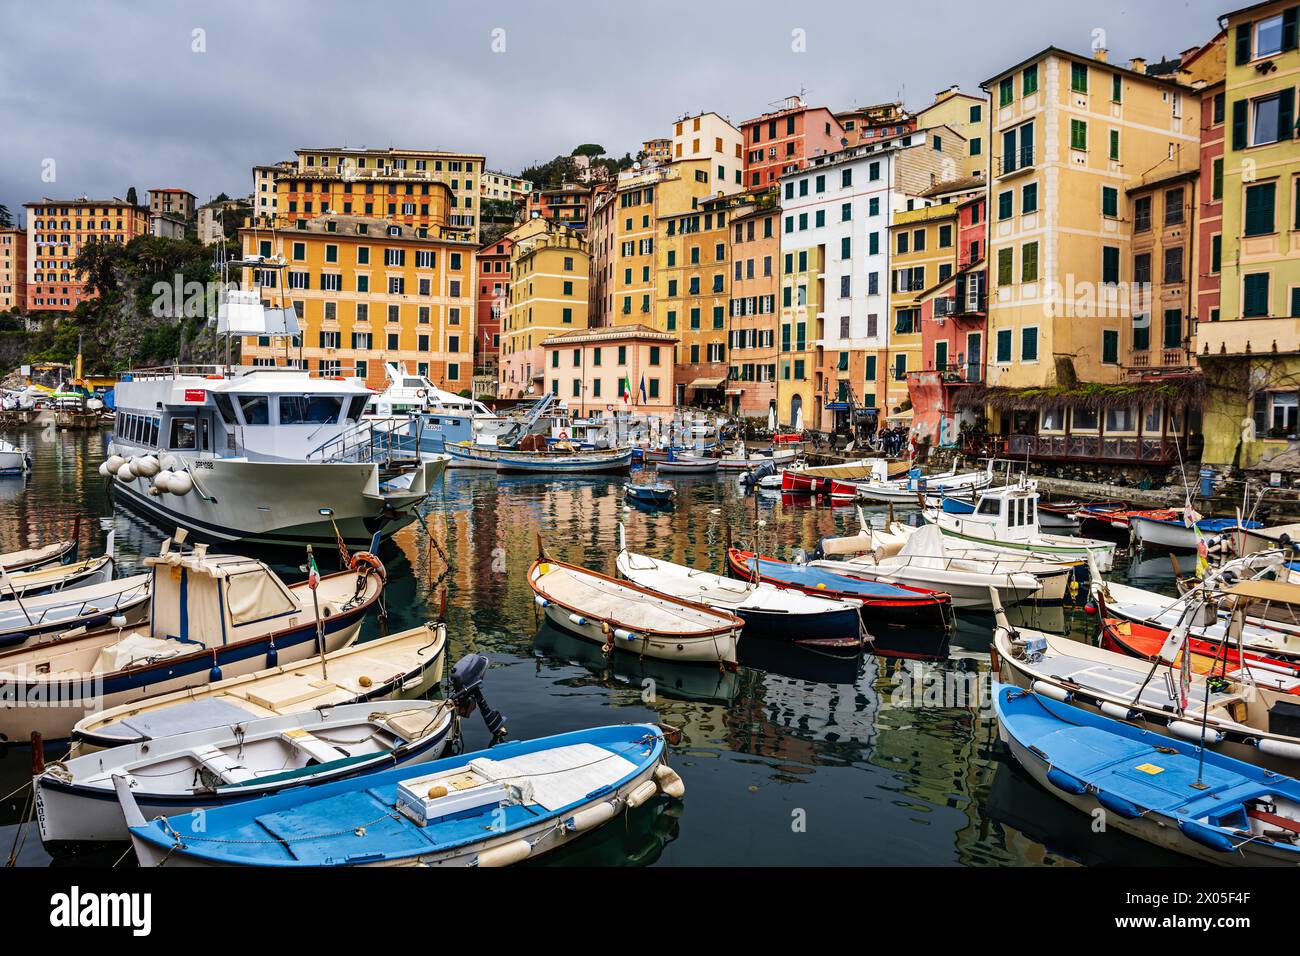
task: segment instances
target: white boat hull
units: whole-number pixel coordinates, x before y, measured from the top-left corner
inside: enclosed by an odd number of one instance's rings
[[[667,661],[716,664],[721,661],[735,664],[737,637],[735,633],[705,637],[682,637],[670,640],[665,638],[640,634],[632,636],[631,640],[616,640],[604,632],[599,622],[588,621],[576,622],[573,615],[561,606],[551,603],[545,609],[546,617],[557,627],[600,645],[604,646],[613,641],[614,649]]]
[[[949,594],[954,607],[972,609],[990,609],[992,605],[989,588],[995,588],[1000,601],[1005,604],[1016,604],[1037,599],[1042,590],[1041,584],[1031,575],[1019,575],[1019,583],[1010,575],[986,574],[912,565],[907,566],[852,564],[848,566],[836,561],[816,561],[813,565],[837,573],[841,572],[887,584],[924,588]]]
[[[1135,517],[1129,522],[1134,536],[1142,545],[1164,547],[1174,550],[1195,550],[1197,546],[1195,529],[1181,524],[1147,520]]]

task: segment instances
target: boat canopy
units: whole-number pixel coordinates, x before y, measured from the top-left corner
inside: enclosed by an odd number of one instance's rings
[[[144,560],[154,576],[150,635],[155,638],[177,638],[214,646],[224,643],[233,628],[294,613],[300,610],[300,605],[276,575],[262,561],[234,555],[208,555],[201,545],[191,552],[172,551],[165,545],[162,555]]]
[[[1244,601],[1264,601],[1272,603],[1300,605],[1300,585],[1287,582],[1263,579],[1242,581],[1227,589],[1227,593]]]

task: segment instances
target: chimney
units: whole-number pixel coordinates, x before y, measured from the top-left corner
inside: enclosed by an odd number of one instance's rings
[[[1103,47],[1098,47],[1093,50],[1093,56],[1096,61],[1104,63],[1107,62],[1108,56],[1108,50]]]
[[[1133,72],[1145,74],[1146,70],[1146,62],[1145,58],[1139,57],[1130,58],[1129,65],[1129,69],[1133,71]]]

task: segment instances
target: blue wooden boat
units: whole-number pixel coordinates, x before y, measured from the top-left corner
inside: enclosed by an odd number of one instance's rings
[[[1234,518],[1204,518],[1196,521],[1194,528],[1187,524],[1180,512],[1172,517],[1163,517],[1155,514],[1133,515],[1130,519],[1130,526],[1134,537],[1144,546],[1156,546],[1179,550],[1195,550],[1198,545],[1198,534],[1200,539],[1213,539],[1239,528],[1256,529],[1262,526],[1260,522],[1252,521],[1239,522]]]
[[[671,506],[674,502],[675,492],[672,486],[662,482],[651,484],[624,484],[625,495],[628,499],[639,503],[660,506]]]
[[[1199,751],[1197,744],[1164,736],[1024,690],[998,683],[994,685],[994,702],[1001,738],[1017,761],[1048,791],[1086,814],[1105,810],[1107,824],[1148,842],[1211,863],[1223,865],[1300,865],[1300,781],[1208,750]]]
[[[680,776],[665,763],[665,729],[645,723],[599,727],[534,740],[499,744],[489,750],[442,758],[418,769],[395,768],[206,811],[145,820],[124,777],[113,778],[138,860],[145,866],[388,866],[449,865],[500,866],[538,857],[663,794],[678,798],[685,792]]]

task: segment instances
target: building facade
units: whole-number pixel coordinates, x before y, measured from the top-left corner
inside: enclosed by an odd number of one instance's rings
[[[583,233],[544,219],[528,220],[510,234],[510,275],[499,362],[499,397],[521,398],[539,393],[545,378],[543,344],[551,336],[589,328],[589,305],[590,257],[586,238]]]
[[[978,95],[966,93],[955,85],[937,94],[933,103],[916,113],[916,123],[919,128],[946,126],[958,133],[965,141],[966,153],[949,176],[945,177],[946,181],[968,176],[985,176],[988,164],[986,140],[988,97],[983,94]]]
[[[415,228],[371,217],[325,215],[302,221],[292,230],[240,229],[244,257],[282,258],[284,268],[243,269],[243,287],[260,287],[264,303],[296,309],[303,332],[300,344],[255,337],[244,340],[242,355],[256,365],[297,363],[325,375],[357,376],[378,389],[386,385],[384,363],[397,363],[406,370],[428,376],[437,386],[457,393],[471,387],[475,330],[474,245],[467,242],[419,235]]]
[[[543,344],[543,362],[546,387],[580,417],[601,417],[621,412],[670,418],[673,412],[673,352],[675,336],[640,325],[575,330],[548,337]]]
[[[576,183],[565,183],[560,186],[531,190],[526,209],[526,218],[541,218],[579,230],[586,230],[590,221],[595,191],[592,186]]]
[[[33,311],[71,311],[81,302],[93,297],[74,267],[74,260],[88,242],[99,241],[125,244],[149,232],[149,215],[146,209],[120,199],[97,200],[82,197],[69,200],[46,199],[24,205],[27,212],[26,252],[28,308]]]
[[[27,240],[25,232],[20,228],[0,228],[0,312],[15,311],[24,311],[27,307]]]
[[[744,157],[743,179],[746,190],[770,189],[782,176],[801,169],[813,158],[844,149],[845,132],[831,111],[823,107],[808,107],[799,97],[789,97],[779,109],[745,121],[741,125],[745,152]]]
[[[497,241],[479,247],[476,257],[477,280],[478,284],[476,332],[474,346],[474,362],[476,373],[485,375],[490,373],[495,382],[500,349],[501,324],[508,304],[510,277],[510,252],[514,241],[506,236]]]
[[[533,185],[529,180],[496,171],[485,170],[480,177],[480,199],[516,202],[525,202],[532,193]]]
[[[162,188],[148,190],[149,210],[152,215],[174,217],[185,223],[194,218],[196,210],[196,197],[187,190],[176,188]]]
[[[709,164],[715,193],[735,193],[745,188],[742,182],[744,159],[744,139],[741,131],[717,113],[706,112],[697,115],[684,117],[675,122],[672,139],[672,160],[706,160]]]
[[[776,345],[777,303],[779,293],[781,208],[772,193],[736,210],[731,219],[731,248],[732,272],[728,345],[729,377],[725,387],[730,414],[766,420],[776,407],[778,354]]]

